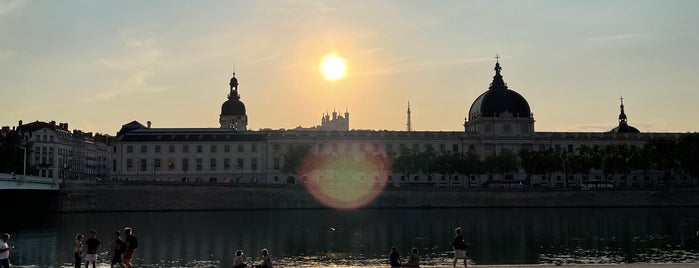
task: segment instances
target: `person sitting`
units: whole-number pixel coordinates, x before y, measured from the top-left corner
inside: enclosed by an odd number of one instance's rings
[[[247,267],[247,265],[248,264],[244,263],[242,255],[244,255],[243,254],[242,250],[236,250],[234,259],[233,260],[233,267],[236,268],[240,268]]]
[[[272,262],[267,249],[263,249],[261,253],[262,253],[263,257],[262,261],[254,266],[256,268],[271,268],[273,267]]]
[[[408,260],[405,265],[405,267],[420,267],[420,258],[418,254],[417,248],[413,247],[411,250],[411,254],[409,256]]]
[[[403,267],[402,262],[400,258],[400,255],[398,251],[396,246],[393,246],[389,254],[389,262],[391,267],[394,268]]]

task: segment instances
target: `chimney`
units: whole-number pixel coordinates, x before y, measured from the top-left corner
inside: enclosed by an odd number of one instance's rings
[[[151,128],[151,123],[152,125],[151,121],[147,121],[147,128],[151,129],[149,128]]]

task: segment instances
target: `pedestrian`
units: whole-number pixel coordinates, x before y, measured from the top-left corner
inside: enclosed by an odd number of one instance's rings
[[[398,268],[403,266],[401,261],[399,252],[398,251],[396,246],[393,246],[389,254],[389,262],[391,267],[394,268]]]
[[[75,239],[74,246],[74,268],[80,268],[82,264],[83,258],[83,240],[84,236],[81,234],[77,234]]]
[[[411,250],[411,252],[405,265],[405,267],[420,267],[420,257],[419,257],[417,248],[413,247]]]
[[[459,259],[463,259],[464,265],[465,268],[467,265],[466,251],[465,251],[467,247],[463,237],[461,233],[461,227],[457,227],[455,230],[456,236],[453,241],[452,245],[454,250],[454,254],[453,267],[455,268],[456,264]]]
[[[101,247],[101,243],[99,239],[97,239],[95,230],[91,230],[90,235],[91,237],[86,240],[85,243],[87,247],[87,250],[85,258],[85,268],[89,268],[89,264],[92,263],[93,268],[96,268],[97,252],[100,248]]]
[[[233,260],[233,267],[236,268],[240,268],[247,267],[247,264],[244,263],[243,258],[243,254],[242,250],[236,250],[234,259]]]
[[[132,261],[133,256],[135,252],[135,249],[139,246],[138,239],[133,235],[132,231],[133,232],[132,228],[128,227],[127,227],[123,229],[126,236],[124,240],[126,246],[123,255],[123,263],[125,267],[129,268],[133,268]]]
[[[124,264],[122,262],[122,255],[124,252],[126,247],[125,242],[121,239],[120,235],[120,231],[116,230],[113,235],[114,235],[114,240],[112,243],[112,252],[111,252],[113,255],[111,259],[111,266],[109,267],[114,268],[117,264],[120,268],[124,268]]]
[[[10,247],[8,244],[9,238],[10,240],[10,236],[8,233],[4,233],[0,235],[0,268],[8,268],[10,267],[9,256],[10,250],[14,249],[14,247]]]
[[[262,253],[263,258],[260,263],[257,264],[253,267],[258,268],[271,268],[273,267],[271,258],[267,249],[262,249],[261,253]]]

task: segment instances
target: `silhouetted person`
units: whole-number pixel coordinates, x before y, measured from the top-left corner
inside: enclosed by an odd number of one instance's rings
[[[463,237],[461,234],[461,229],[462,228],[458,227],[455,230],[456,236],[453,241],[452,245],[454,250],[454,254],[453,267],[455,268],[457,263],[458,259],[463,259],[464,265],[465,268],[467,266],[466,249],[466,245]]]
[[[139,244],[137,239],[132,233],[132,228],[128,227],[127,227],[123,229],[126,236],[124,241],[126,246],[125,245],[125,250],[122,258],[124,266],[128,268],[133,268],[132,261],[133,256],[138,245]]]
[[[15,247],[10,247],[8,243],[10,236],[8,233],[3,233],[0,237],[0,268],[9,268],[10,266],[9,257],[10,251]]]
[[[240,268],[247,267],[247,264],[244,263],[243,258],[243,254],[242,250],[236,250],[234,259],[233,260],[233,267],[236,268]]]
[[[393,246],[389,254],[389,262],[391,267],[394,268],[402,267],[402,262],[400,258],[400,255],[398,251],[396,246]]]
[[[84,236],[81,234],[77,234],[75,239],[74,248],[74,268],[80,268],[82,264],[83,246],[83,240]]]
[[[253,267],[257,268],[271,268],[273,267],[272,262],[267,249],[263,249],[261,252],[263,257],[262,261]]]
[[[112,249],[111,253],[112,255],[110,268],[114,268],[116,264],[117,265],[122,268],[124,268],[124,266],[122,258],[123,253],[125,252],[126,246],[125,242],[121,239],[120,235],[121,233],[117,230],[113,233],[114,239],[112,243]]]
[[[85,268],[88,268],[90,263],[92,263],[93,267],[94,268],[96,268],[97,252],[100,248],[101,244],[100,240],[96,238],[96,232],[97,231],[93,230],[90,233],[91,237],[86,240],[85,243],[87,247],[87,253],[85,259]]]
[[[411,252],[405,265],[405,267],[420,267],[420,257],[419,257],[417,248],[413,247],[411,250]]]

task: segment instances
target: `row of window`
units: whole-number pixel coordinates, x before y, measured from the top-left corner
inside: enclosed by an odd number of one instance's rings
[[[193,148],[194,152],[199,153],[204,153],[205,148],[204,145],[194,145]],[[207,153],[216,153],[219,149],[219,145],[208,145],[208,149]],[[153,145],[153,153],[159,153],[163,152],[163,145]],[[187,143],[183,145],[181,145],[181,153],[190,153],[190,147]],[[167,153],[176,153],[176,145],[171,144],[167,146]],[[148,153],[150,146],[146,145],[140,145],[140,153]],[[244,144],[237,144],[237,152],[241,153],[245,152],[245,148]],[[126,145],[126,153],[134,153],[134,145]],[[223,145],[222,151],[225,153],[231,152],[231,145]],[[250,144],[250,152],[257,153],[257,144]],[[113,145],[113,153],[117,153],[117,147]]]
[[[196,158],[190,167],[190,159],[186,158],[179,159],[179,170],[177,161],[174,159],[169,159],[165,160],[158,158],[150,160],[143,158],[141,159],[126,159],[126,171],[161,171],[165,170],[170,171],[174,171],[178,170],[183,171],[193,170],[200,171],[204,170],[204,159],[200,158]],[[219,170],[228,171],[232,171],[243,170],[247,168],[254,171],[258,169],[258,158],[251,158],[247,167],[244,158],[237,158],[235,163],[233,163],[231,158],[216,159],[211,157],[208,161],[208,171],[215,171]],[[273,166],[274,170],[280,170],[280,158],[273,158]],[[113,171],[116,172],[117,164],[115,159],[112,162]],[[136,163],[138,166],[134,166]]]

